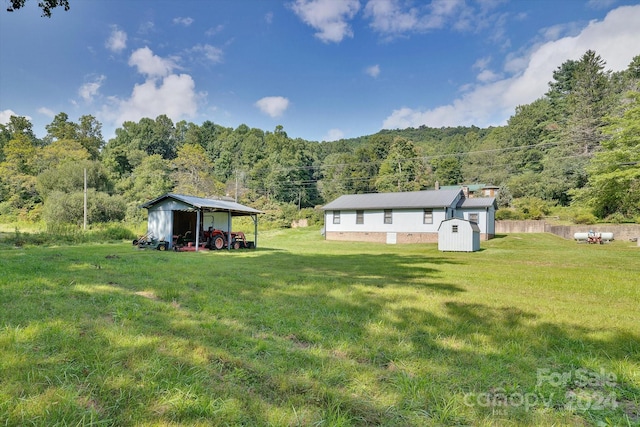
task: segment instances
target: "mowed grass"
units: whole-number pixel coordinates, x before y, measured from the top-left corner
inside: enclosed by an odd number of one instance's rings
[[[257,250],[184,253],[137,250],[127,243],[57,247],[0,248],[0,425],[129,425],[368,426],[640,425],[640,249],[627,241],[602,245],[581,245],[549,235],[507,235],[484,243],[478,253],[440,253],[435,245],[390,245],[323,241],[317,229],[262,232]]]

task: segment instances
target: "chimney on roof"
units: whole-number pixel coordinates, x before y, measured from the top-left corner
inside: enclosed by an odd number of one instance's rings
[[[464,185],[462,187],[463,194],[465,198],[469,198],[469,187]]]
[[[439,190],[440,188],[439,181],[435,181],[435,190]]]

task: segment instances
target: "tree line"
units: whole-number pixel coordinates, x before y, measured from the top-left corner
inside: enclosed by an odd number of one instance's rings
[[[484,183],[501,187],[499,200],[503,217],[533,217],[545,214],[554,205],[581,212],[582,220],[640,221],[640,56],[636,56],[625,71],[607,72],[605,62],[594,51],[588,51],[578,60],[568,60],[556,69],[546,94],[530,104],[519,106],[505,126],[488,128],[468,127],[429,128],[425,127],[381,131],[376,134],[330,142],[318,142],[289,137],[281,125],[268,132],[242,124],[234,129],[206,121],[199,125],[185,121],[173,122],[167,115],[124,122],[109,141],[104,141],[101,122],[89,114],[74,122],[62,111],[46,127],[46,137],[37,138],[28,119],[14,116],[0,128],[0,214],[7,219],[17,218],[76,224],[82,222],[83,176],[86,168],[90,194],[89,219],[92,223],[143,219],[139,205],[169,191],[205,197],[227,196],[260,209],[293,212],[323,204],[343,194],[431,189],[437,181],[440,185]]]

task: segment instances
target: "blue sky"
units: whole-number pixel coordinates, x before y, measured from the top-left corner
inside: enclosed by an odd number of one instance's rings
[[[0,9],[0,123],[5,123],[11,114],[29,117],[41,138],[55,114],[65,111],[73,121],[86,114],[94,115],[103,125],[103,135],[107,141],[124,121],[163,115],[200,124],[206,120],[232,128],[242,124],[271,131],[281,124],[290,137],[321,141],[372,134],[380,130],[420,126],[503,125],[518,105],[529,103],[545,94],[554,69],[568,59],[578,59],[588,48],[596,51],[612,70],[623,70],[640,51],[640,6],[637,1],[613,0],[478,0],[224,0],[70,0],[71,10],[54,9],[52,18],[41,18],[36,0],[28,0],[26,8],[10,13]]]

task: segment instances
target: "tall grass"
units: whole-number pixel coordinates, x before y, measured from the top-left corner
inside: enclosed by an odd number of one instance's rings
[[[317,229],[262,232],[257,250],[181,253],[138,250],[127,244],[10,248],[1,249],[0,280],[0,421],[6,425],[340,425],[344,426],[471,425],[638,425],[640,417],[640,328],[637,321],[640,286],[638,248],[622,242],[599,246],[580,245],[549,235],[511,235],[484,242],[479,253],[440,253],[434,245],[395,246],[323,241]]]
[[[0,245],[12,245],[18,247],[33,245],[61,245],[88,243],[118,242],[124,240],[131,240],[137,236],[129,227],[117,224],[94,224],[88,231],[74,224],[56,223],[43,224],[44,230],[33,224],[27,225],[26,231],[16,225],[12,231],[8,231],[6,226],[0,229]]]

